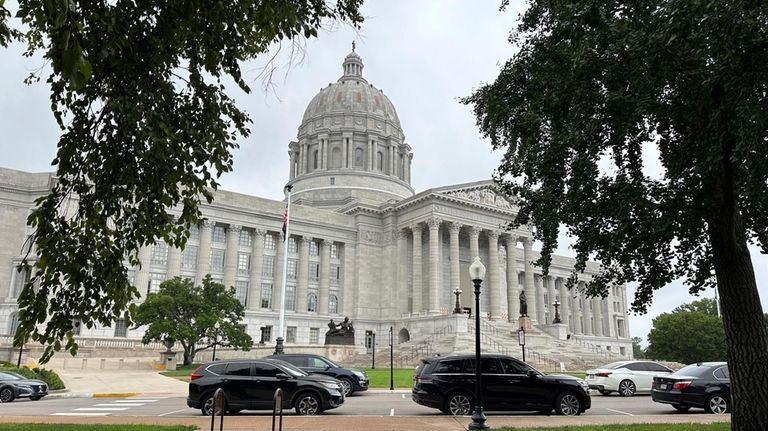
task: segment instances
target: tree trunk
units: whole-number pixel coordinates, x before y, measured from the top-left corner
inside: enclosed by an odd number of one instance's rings
[[[747,245],[745,227],[736,203],[728,205],[729,200],[727,195],[722,209],[710,219],[709,232],[714,260],[714,265],[728,350],[728,359],[731,384],[732,431],[762,431],[768,423],[768,332],[763,321],[763,314],[751,259]]]
[[[184,365],[191,365],[193,362],[196,352],[194,344],[190,345],[184,345]]]

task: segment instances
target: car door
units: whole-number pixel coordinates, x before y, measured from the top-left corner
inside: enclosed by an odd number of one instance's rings
[[[221,386],[226,393],[228,406],[232,408],[237,408],[248,409],[253,407],[251,401],[253,388],[252,369],[252,363],[244,361],[228,362],[221,379]]]
[[[507,403],[507,392],[506,388],[507,384],[506,377],[503,373],[499,362],[497,358],[481,358],[481,362],[482,366],[481,371],[482,375],[481,382],[483,398],[483,405],[486,410],[505,410]],[[468,373],[472,386],[474,392],[475,376],[474,359],[469,359],[465,361],[464,373]]]
[[[288,382],[292,379],[279,378],[277,374],[285,374],[284,371],[272,364],[264,362],[256,362],[254,365],[254,380],[253,391],[251,392],[252,400],[255,409],[270,409],[273,405],[275,391],[279,388],[283,389],[284,393],[283,399],[290,399],[289,395],[293,393]]]
[[[318,374],[327,375],[333,377],[337,376],[332,367],[326,362],[320,358],[314,357],[306,357],[306,365],[303,370],[311,374]]]
[[[635,384],[637,392],[650,392],[653,379],[653,373],[652,371],[645,362],[638,362],[636,363],[631,363],[626,365],[625,368],[629,370],[629,376]]]
[[[528,373],[531,368],[524,363],[513,358],[500,358],[500,362],[504,371],[507,385],[505,388],[508,407],[507,410],[534,410],[552,405],[552,397],[549,393],[549,389],[546,384],[542,382],[538,375],[529,375]]]

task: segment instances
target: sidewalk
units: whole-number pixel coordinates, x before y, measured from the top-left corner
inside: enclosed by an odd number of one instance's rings
[[[103,370],[85,369],[71,369],[55,369],[64,382],[68,391],[49,394],[51,398],[68,397],[131,396],[141,394],[150,394],[170,396],[186,396],[188,392],[188,383],[173,378],[160,375],[156,370],[145,370],[125,369],[121,370],[107,369]]]

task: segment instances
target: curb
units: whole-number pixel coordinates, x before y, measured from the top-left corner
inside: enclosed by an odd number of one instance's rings
[[[98,392],[90,394],[94,398],[119,398],[136,396],[142,394],[139,392]]]

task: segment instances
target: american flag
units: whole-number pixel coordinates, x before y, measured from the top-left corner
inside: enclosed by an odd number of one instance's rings
[[[288,211],[287,206],[283,214],[283,223],[282,227],[283,239],[285,242],[287,228],[288,222]]]

